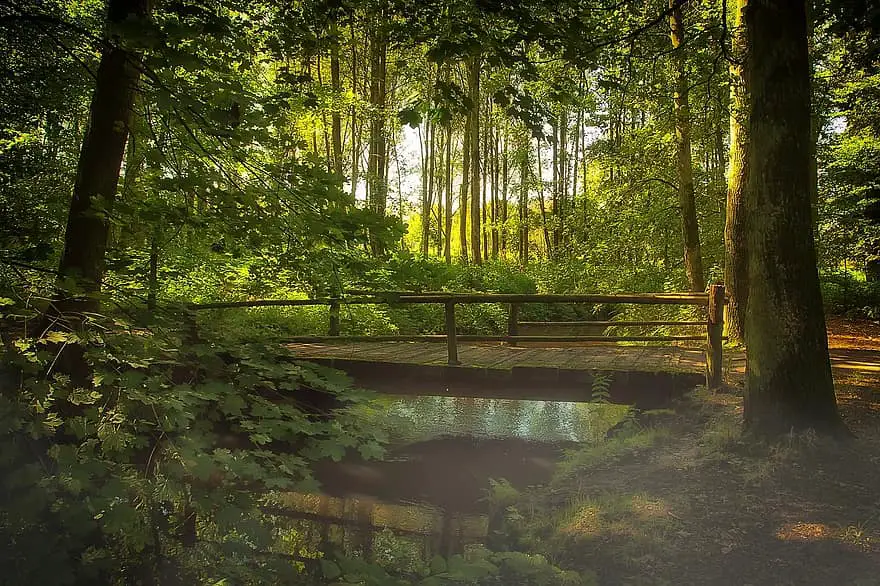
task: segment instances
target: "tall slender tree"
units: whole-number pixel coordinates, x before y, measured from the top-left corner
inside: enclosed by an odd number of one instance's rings
[[[733,32],[733,61],[730,67],[730,137],[728,183],[724,234],[725,248],[724,278],[728,300],[727,311],[728,335],[730,339],[742,342],[744,338],[748,288],[748,264],[745,225],[745,190],[748,178],[748,116],[743,75],[745,62],[748,57],[743,18],[749,0],[738,0],[735,9]]]
[[[675,87],[674,99],[676,152],[678,177],[678,195],[681,217],[684,248],[684,259],[690,290],[702,292],[705,288],[705,278],[703,273],[702,256],[694,190],[693,167],[691,148],[691,116],[689,102],[689,81],[687,73],[687,58],[684,45],[685,39],[685,30],[681,3],[677,0],[670,0],[670,36],[673,48],[673,72]]]
[[[107,21],[108,41],[103,50],[97,72],[89,119],[78,161],[75,184],[67,218],[63,251],[59,266],[60,284],[65,287],[73,285],[76,292],[89,294],[100,291],[105,271],[105,257],[109,232],[109,218],[117,193],[121,167],[130,130],[136,89],[141,71],[140,55],[126,48],[119,31],[122,26],[148,18],[151,10],[151,0],[110,0],[107,7]],[[59,301],[60,309],[95,309],[98,302],[92,297],[71,302]]]

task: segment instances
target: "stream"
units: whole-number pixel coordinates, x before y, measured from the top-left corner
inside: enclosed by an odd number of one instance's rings
[[[315,467],[315,475],[321,485],[321,494],[288,493],[282,502],[294,517],[319,525],[321,540],[343,550],[371,557],[381,536],[414,540],[416,550],[447,554],[461,550],[468,543],[483,543],[487,534],[490,486],[500,481],[518,490],[548,482],[566,449],[603,440],[606,432],[626,415],[627,405],[424,396],[380,395],[375,405],[362,414],[376,429],[389,437],[387,453],[381,460],[364,460],[351,455],[339,462],[322,462]]]

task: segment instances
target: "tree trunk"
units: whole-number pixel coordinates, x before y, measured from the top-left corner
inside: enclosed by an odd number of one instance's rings
[[[529,172],[529,146],[527,142],[523,149],[522,158],[520,164],[520,189],[518,205],[518,212],[519,230],[518,234],[519,242],[519,253],[520,263],[524,266],[528,263],[529,257],[529,218],[528,214]]]
[[[493,260],[497,260],[499,252],[499,223],[500,211],[499,198],[500,166],[499,162],[500,138],[500,132],[497,124],[493,129],[494,131],[491,138],[492,166],[491,164],[492,176],[491,205],[491,254]]]
[[[744,410],[745,427],[758,435],[776,435],[810,427],[824,432],[841,433],[845,429],[838,415],[830,365],[811,220],[810,159],[811,155],[810,86],[805,3],[795,0],[751,0],[745,13],[747,45],[750,53],[745,76],[749,108],[748,180],[746,198],[749,269],[748,309],[746,321],[747,371]]]
[[[507,124],[505,122],[503,143],[501,155],[501,232],[500,236],[501,240],[500,245],[502,258],[506,258],[508,246],[508,206],[509,174],[508,145],[509,137]]]
[[[96,82],[90,108],[90,117],[79,158],[75,183],[67,220],[63,252],[59,266],[59,285],[63,288],[72,287],[76,293],[95,293],[100,291],[105,271],[105,257],[109,228],[109,213],[116,198],[121,166],[129,133],[136,86],[139,80],[140,58],[112,42],[104,47],[96,77]],[[130,19],[146,19],[151,8],[150,0],[109,0],[107,20],[111,27]],[[58,303],[59,310],[96,310],[99,304],[95,298]]]
[[[539,187],[539,204],[542,223],[542,228],[546,250],[547,257],[551,257],[553,253],[548,225],[545,199],[544,194],[544,184],[542,176],[542,161],[541,154],[540,139],[537,140],[537,176]]]
[[[745,190],[748,179],[748,116],[743,75],[744,60],[748,57],[743,24],[743,12],[749,0],[738,0],[733,31],[734,62],[730,67],[730,141],[728,183],[724,234],[725,250],[724,278],[728,302],[727,311],[728,336],[732,341],[743,342],[744,338],[748,288],[748,265],[745,220]]]
[[[371,208],[377,215],[384,216],[386,212],[387,200],[387,143],[385,135],[386,79],[387,38],[381,22],[376,22],[370,45],[370,103],[371,107],[370,120],[371,125],[368,167],[368,183]],[[384,246],[371,234],[371,248],[374,255],[384,255]]]
[[[334,94],[334,104],[331,123],[332,125],[332,147],[333,169],[334,173],[339,176],[343,176],[343,165],[342,160],[343,156],[341,116],[337,102],[341,99],[342,90],[340,74],[339,47],[339,42],[337,26],[335,20],[331,25],[331,32],[333,36],[333,41],[331,47],[331,82]]]
[[[460,191],[459,212],[460,255],[462,263],[467,263],[469,255],[468,248],[468,240],[467,219],[469,214],[468,207],[468,194],[470,187],[471,136],[472,116],[468,114],[465,124],[462,143],[462,179]]]
[[[452,125],[448,124],[446,130],[445,161],[445,206],[444,255],[446,264],[451,264],[452,260],[451,244],[452,224],[452,151],[451,145],[453,140]]]
[[[485,258],[489,258],[489,250],[488,233],[489,223],[487,220],[487,191],[491,174],[491,163],[490,146],[491,126],[487,125],[488,127],[483,133],[483,137],[482,141],[483,145],[482,160],[481,188],[482,246],[483,254]]]
[[[674,99],[675,121],[675,137],[679,183],[678,190],[679,203],[682,220],[682,229],[684,248],[684,261],[690,289],[701,293],[705,288],[698,222],[696,211],[690,138],[691,124],[689,101],[689,85],[686,67],[686,55],[682,46],[684,39],[684,28],[682,12],[679,4],[674,0],[670,0],[670,5],[673,9],[670,16],[671,40],[674,51],[674,73],[676,89]]]
[[[426,120],[425,125],[425,135],[423,140],[420,140],[422,151],[422,191],[421,214],[421,241],[420,250],[423,258],[427,259],[429,255],[431,208],[431,166],[428,161],[432,158],[431,147],[431,124],[430,120]]]
[[[153,229],[150,240],[150,249],[148,275],[148,285],[147,308],[152,316],[157,306],[158,293],[160,286],[158,274],[160,258],[160,241],[162,234],[161,226],[157,225]]]
[[[352,135],[351,142],[351,190],[352,200],[356,201],[357,188],[359,180],[359,161],[361,154],[361,137],[360,132],[361,128],[358,122],[358,114],[354,99],[350,109]],[[350,21],[351,47],[352,75],[352,91],[355,96],[359,96],[357,38],[355,25],[353,15]]]
[[[470,131],[471,136],[470,145],[471,154],[470,161],[471,183],[470,187],[471,193],[471,237],[472,261],[478,265],[482,264],[481,243],[481,175],[480,152],[480,78],[481,60],[480,56],[474,56],[469,63],[469,84],[471,101],[473,105],[470,113],[471,123]]]

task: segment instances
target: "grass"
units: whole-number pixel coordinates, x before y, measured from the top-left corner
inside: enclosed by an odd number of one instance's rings
[[[880,585],[880,459],[880,408],[841,399],[841,410],[859,439],[845,443],[808,432],[785,436],[775,443],[757,441],[741,433],[742,400],[739,393],[712,393],[699,388],[668,411],[606,441],[569,453],[549,486],[536,498],[526,518],[534,536],[527,546],[538,549],[559,566],[597,571],[600,584],[642,585],[699,584]],[[841,396],[862,396],[842,387]]]

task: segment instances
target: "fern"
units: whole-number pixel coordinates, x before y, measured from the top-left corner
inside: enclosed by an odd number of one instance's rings
[[[593,378],[591,388],[591,402],[595,403],[604,404],[610,403],[611,394],[610,392],[613,376],[611,372],[597,372],[599,371],[593,373]]]

